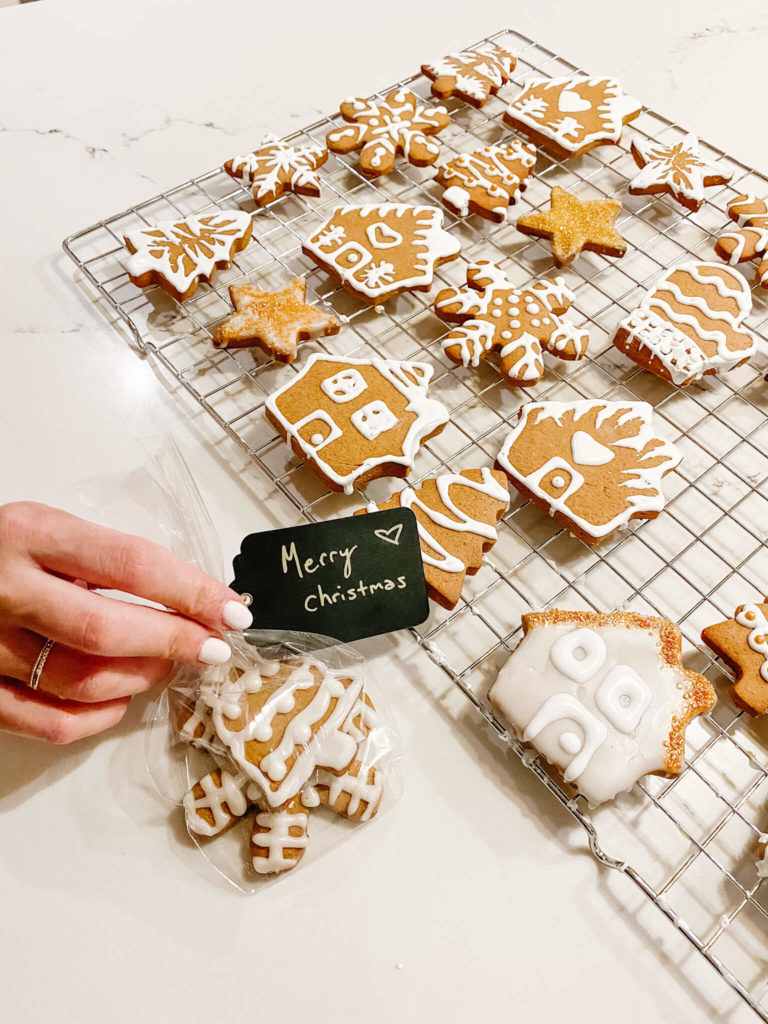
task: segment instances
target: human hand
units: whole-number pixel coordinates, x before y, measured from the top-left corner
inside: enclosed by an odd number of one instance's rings
[[[123,717],[132,696],[167,678],[176,660],[199,665],[225,663],[232,651],[219,634],[226,629],[243,629],[251,624],[252,615],[234,591],[148,540],[99,526],[54,508],[26,501],[0,506],[0,728],[64,744],[111,727]],[[168,607],[164,611],[91,593],[89,586],[122,591]],[[44,665],[37,690],[28,686],[35,663],[47,638],[56,641]]]

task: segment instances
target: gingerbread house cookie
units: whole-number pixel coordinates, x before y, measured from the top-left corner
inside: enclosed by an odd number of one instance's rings
[[[562,278],[544,279],[522,289],[515,287],[500,268],[490,261],[480,260],[467,266],[467,287],[444,289],[435,299],[435,313],[447,322],[458,324],[442,342],[443,350],[453,362],[475,367],[493,350],[499,350],[502,373],[511,384],[523,387],[532,386],[540,380],[544,370],[542,349],[564,359],[580,359],[586,354],[589,338],[588,333],[575,327],[561,316],[569,309],[574,297]]]
[[[743,194],[728,202],[729,217],[737,224],[737,229],[721,233],[715,246],[718,256],[732,265],[758,258],[760,261],[757,268],[755,283],[762,288],[768,288],[768,202],[754,195]]]
[[[435,179],[445,190],[442,200],[451,211],[461,216],[475,213],[491,221],[502,222],[506,217],[509,206],[517,201],[536,162],[536,148],[516,139],[505,145],[489,145],[470,153],[462,153],[439,166]]]
[[[665,272],[649,291],[638,308],[620,322],[613,340],[614,345],[637,363],[670,383],[684,387],[706,375],[728,371],[749,360],[757,351],[757,338],[743,325],[752,305],[750,287],[739,272],[715,263],[688,261]]]
[[[599,145],[619,142],[624,125],[638,116],[642,108],[641,104],[624,93],[619,82],[611,77],[578,77],[544,78],[532,79],[526,82],[522,91],[508,107],[503,118],[507,123],[527,136],[538,146],[546,148],[561,158],[578,156]]]
[[[731,696],[737,706],[753,715],[764,715],[768,710],[768,598],[763,602],[743,605],[736,609],[733,618],[705,628],[701,635],[702,639],[737,675],[730,691]]]
[[[475,575],[481,566],[483,554],[489,550],[497,540],[497,524],[508,507],[509,499],[505,474],[485,468],[444,474],[426,479],[418,488],[406,487],[385,502],[378,505],[373,504],[355,514],[400,507],[411,508],[416,516],[429,597],[444,608],[451,609],[458,603],[466,575]]]
[[[212,754],[217,766],[193,785],[183,800],[187,826],[191,833],[209,838],[219,834],[254,808],[251,838],[251,863],[259,875],[292,870],[302,858],[308,844],[308,819],[315,807],[326,807],[351,820],[368,821],[376,814],[382,798],[385,774],[381,761],[385,752],[384,735],[372,736],[377,727],[377,714],[357,675],[330,670],[311,657],[272,662],[255,655],[255,663],[246,671],[234,668],[225,681],[203,685],[193,708],[181,707],[177,719],[180,737]]]
[[[560,770],[566,783],[574,785],[591,806],[598,805],[629,789],[646,774],[678,775],[685,763],[685,733],[690,721],[714,707],[716,695],[705,677],[683,668],[681,657],[681,635],[677,626],[665,619],[624,612],[609,614],[554,609],[522,616],[523,638],[506,662],[489,693],[490,702],[520,737]]]
[[[293,380],[269,396],[265,404],[266,415],[293,450],[331,489],[348,493],[372,479],[383,476],[405,477],[411,469],[420,446],[443,429],[450,416],[442,403],[428,397],[427,388],[433,372],[432,367],[424,363],[378,359],[340,359],[320,354],[311,356],[304,368]]]
[[[422,73],[432,80],[432,93],[442,99],[456,96],[472,106],[482,107],[491,95],[496,94],[501,86],[507,82],[516,64],[516,58],[500,46],[494,44],[487,52],[472,50],[451,54],[421,66]]]
[[[443,212],[435,207],[385,203],[337,208],[319,229],[302,244],[303,252],[356,296],[370,305],[382,303],[405,290],[428,290],[432,283],[436,267],[459,256],[460,242],[443,229]]]
[[[519,410],[518,422],[506,438],[496,460],[518,490],[586,544],[593,545],[635,518],[654,519],[664,506],[661,479],[678,465],[683,456],[674,446],[657,435],[653,428],[651,406],[647,403],[598,400],[581,400],[573,402],[544,402],[527,404]]]

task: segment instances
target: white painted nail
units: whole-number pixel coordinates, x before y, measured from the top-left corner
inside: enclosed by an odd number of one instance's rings
[[[251,612],[242,601],[230,600],[225,603],[222,612],[222,618],[225,624],[234,629],[245,629],[251,626],[253,622],[253,617]]]
[[[200,662],[207,665],[218,665],[226,663],[231,657],[232,652],[228,644],[220,638],[210,637],[205,640],[200,649],[198,656]]]

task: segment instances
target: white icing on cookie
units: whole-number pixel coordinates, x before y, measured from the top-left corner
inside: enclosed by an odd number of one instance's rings
[[[664,187],[677,199],[700,205],[705,199],[705,179],[715,177],[720,184],[729,181],[732,175],[721,166],[707,160],[701,154],[697,137],[690,132],[683,140],[667,146],[653,140],[645,140],[638,135],[632,140],[632,149],[636,151],[642,163],[640,171],[629,183],[630,192],[644,193],[658,187]]]
[[[252,183],[254,197],[259,203],[280,192],[281,183],[287,180],[289,188],[310,190],[319,195],[320,191],[320,179],[316,169],[324,162],[328,150],[321,146],[292,146],[271,133],[264,136],[260,148],[250,154],[235,156],[231,161],[231,175]]]
[[[763,680],[768,684],[768,621],[759,606],[755,604],[749,604],[741,607],[735,616],[735,622],[749,630],[747,641],[749,648],[762,656],[763,662],[760,668],[760,674]]]
[[[467,216],[469,212],[470,191],[478,188],[483,189],[491,200],[499,200],[494,212],[501,214],[519,199],[523,179],[507,165],[512,161],[518,162],[528,170],[536,164],[536,152],[534,147],[515,139],[504,146],[492,145],[471,153],[463,153],[439,168],[449,174],[451,180],[458,179],[443,193],[443,201],[463,216]]]

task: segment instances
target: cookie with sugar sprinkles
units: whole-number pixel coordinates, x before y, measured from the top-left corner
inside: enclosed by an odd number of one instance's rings
[[[525,234],[550,240],[555,261],[558,266],[565,266],[583,251],[590,251],[607,256],[620,257],[626,253],[627,243],[615,227],[615,223],[622,210],[620,201],[612,199],[582,200],[558,186],[551,188],[550,210],[525,215],[517,221],[517,229]]]

